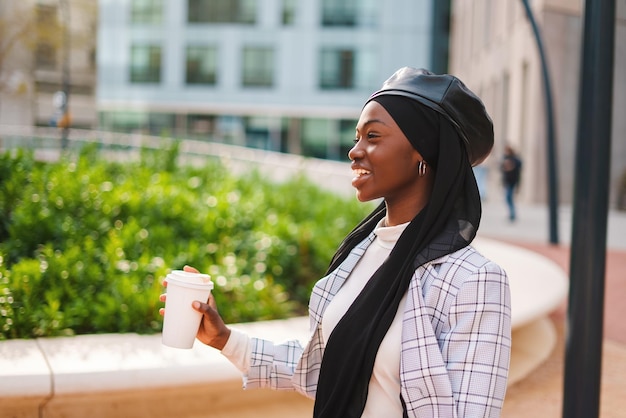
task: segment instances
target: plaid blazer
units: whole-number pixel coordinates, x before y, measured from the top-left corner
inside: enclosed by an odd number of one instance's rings
[[[480,254],[471,245],[416,268],[410,284],[403,317],[400,373],[401,393],[409,417],[499,417],[503,403],[507,381],[511,343],[511,323],[510,294],[507,276],[503,269]],[[347,258],[335,271],[318,281],[312,292],[309,305],[311,337],[305,348],[296,340],[278,344],[263,339],[251,338],[252,352],[249,369],[243,385],[247,388],[267,387],[280,390],[295,390],[314,399],[324,347],[320,325],[324,311],[375,237],[373,233],[355,247]]]

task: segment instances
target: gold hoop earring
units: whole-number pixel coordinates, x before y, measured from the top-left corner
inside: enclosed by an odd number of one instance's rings
[[[424,159],[419,162],[418,169],[418,175],[421,177],[425,176],[426,172],[426,168],[427,164]]]

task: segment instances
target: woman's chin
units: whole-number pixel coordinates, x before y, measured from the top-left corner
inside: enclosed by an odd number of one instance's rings
[[[363,202],[369,202],[376,199],[378,197],[374,197],[361,192],[362,191],[357,190],[356,193],[356,197],[358,201]]]

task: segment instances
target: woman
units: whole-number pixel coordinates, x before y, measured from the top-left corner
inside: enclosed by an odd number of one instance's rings
[[[485,159],[493,144],[493,126],[481,101],[455,77],[402,67],[366,102],[357,125],[355,145],[348,153],[354,174],[352,182],[360,202],[383,198],[382,203],[347,236],[332,259],[328,272],[314,287],[309,306],[312,336],[305,348],[294,340],[280,345],[243,334],[224,325],[211,298],[208,304],[194,302],[193,307],[204,315],[197,337],[200,341],[218,349],[243,372],[246,388],[266,387],[298,391],[315,399],[314,417],[499,417],[505,393],[510,353],[510,295],[505,272],[470,246],[478,227],[481,214],[480,198],[471,167]]]

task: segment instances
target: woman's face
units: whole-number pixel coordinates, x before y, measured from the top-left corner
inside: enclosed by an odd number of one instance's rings
[[[419,191],[421,182],[418,173],[418,166],[423,157],[415,150],[399,127],[383,106],[374,101],[370,101],[363,109],[356,127],[355,146],[349,151],[348,156],[352,162],[351,166],[353,173],[352,185],[357,191],[357,198],[361,201],[368,201],[379,198],[384,198],[388,205],[408,199],[410,200],[423,194]]]

